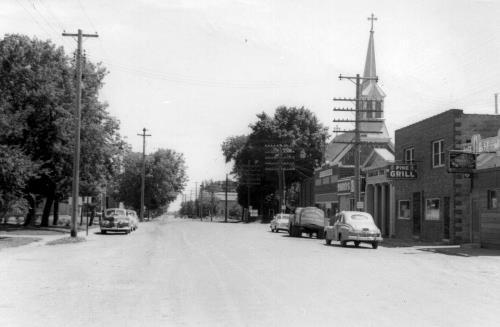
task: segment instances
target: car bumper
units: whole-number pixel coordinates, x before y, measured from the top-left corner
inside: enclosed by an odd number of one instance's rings
[[[363,236],[353,235],[349,235],[346,240],[351,241],[370,242],[382,242],[383,240],[383,238],[382,237],[370,236]]]

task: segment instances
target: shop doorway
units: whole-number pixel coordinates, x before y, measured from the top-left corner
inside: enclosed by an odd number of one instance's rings
[[[444,197],[444,210],[443,225],[443,238],[449,240],[450,238],[450,197]]]
[[[412,208],[413,230],[413,235],[418,236],[420,236],[421,230],[421,193],[419,192],[414,192],[412,198],[413,207]]]

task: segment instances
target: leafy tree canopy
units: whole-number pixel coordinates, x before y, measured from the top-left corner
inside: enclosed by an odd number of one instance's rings
[[[324,146],[328,137],[328,129],[320,123],[314,113],[303,107],[282,107],[277,108],[272,117],[264,112],[257,115],[257,121],[250,125],[251,133],[247,136],[228,137],[222,145],[222,150],[227,162],[234,161],[233,172],[240,180],[240,186],[238,190],[239,203],[246,207],[249,188],[244,186],[249,175],[258,175],[261,183],[250,188],[251,196],[251,204],[255,205],[263,202],[262,197],[275,193],[278,187],[278,177],[276,171],[266,171],[266,145],[286,144],[292,149],[294,158],[295,171],[285,171],[285,180],[287,187],[313,175],[313,170],[321,164]],[[249,165],[253,171],[250,173]]]
[[[63,197],[68,195],[71,187],[74,147],[76,82],[75,77],[75,62],[65,54],[62,47],[56,47],[52,42],[34,39],[21,35],[6,35],[0,42],[0,144],[17,148],[39,168],[36,175],[31,175],[25,187],[25,193],[39,194],[49,200],[45,204],[50,205],[56,196]],[[126,146],[118,133],[119,122],[107,113],[107,104],[98,101],[98,93],[102,86],[106,71],[101,65],[86,61],[83,67],[83,73],[81,147],[81,194],[92,195],[100,185],[111,179],[116,174],[121,152]],[[46,224],[49,210],[45,210],[42,224]]]
[[[187,180],[185,163],[183,155],[168,149],[160,149],[150,155],[146,156],[145,165],[145,205],[149,208],[153,210],[164,208],[166,212],[169,203],[175,200],[177,196],[184,188]],[[141,185],[142,157],[142,153],[129,152],[124,159],[124,172],[119,176],[117,188],[117,199],[124,202],[126,206],[131,207],[139,211],[140,209]]]

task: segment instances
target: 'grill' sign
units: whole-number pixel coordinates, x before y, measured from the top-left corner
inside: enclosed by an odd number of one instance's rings
[[[393,165],[389,165],[387,174],[389,179],[416,179],[417,177],[416,165],[412,164],[397,164]]]

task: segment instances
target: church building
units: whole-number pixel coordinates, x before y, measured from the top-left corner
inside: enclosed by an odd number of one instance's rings
[[[336,135],[325,150],[325,165],[315,170],[314,193],[315,205],[323,209],[326,215],[330,216],[341,210],[374,210],[374,206],[366,208],[366,202],[373,204],[375,188],[371,187],[367,189],[369,193],[365,193],[365,181],[362,177],[360,203],[355,203],[353,178],[355,170],[355,134],[352,130]],[[373,22],[377,18],[368,18],[372,21],[365,63],[360,96],[362,100],[359,115],[360,119],[359,126],[360,134],[359,163],[371,163],[375,161],[366,160],[374,156],[372,152],[376,149],[380,150],[377,155],[381,153],[383,157],[390,160],[394,153],[394,146],[391,140],[384,121],[384,104],[385,94],[377,82]],[[389,200],[391,197],[388,193],[393,189],[389,187],[378,188],[377,195]],[[380,212],[380,222],[375,222],[380,226],[382,220],[386,220]],[[383,215],[389,215],[388,209]],[[377,165],[380,165],[380,160],[376,160]]]

